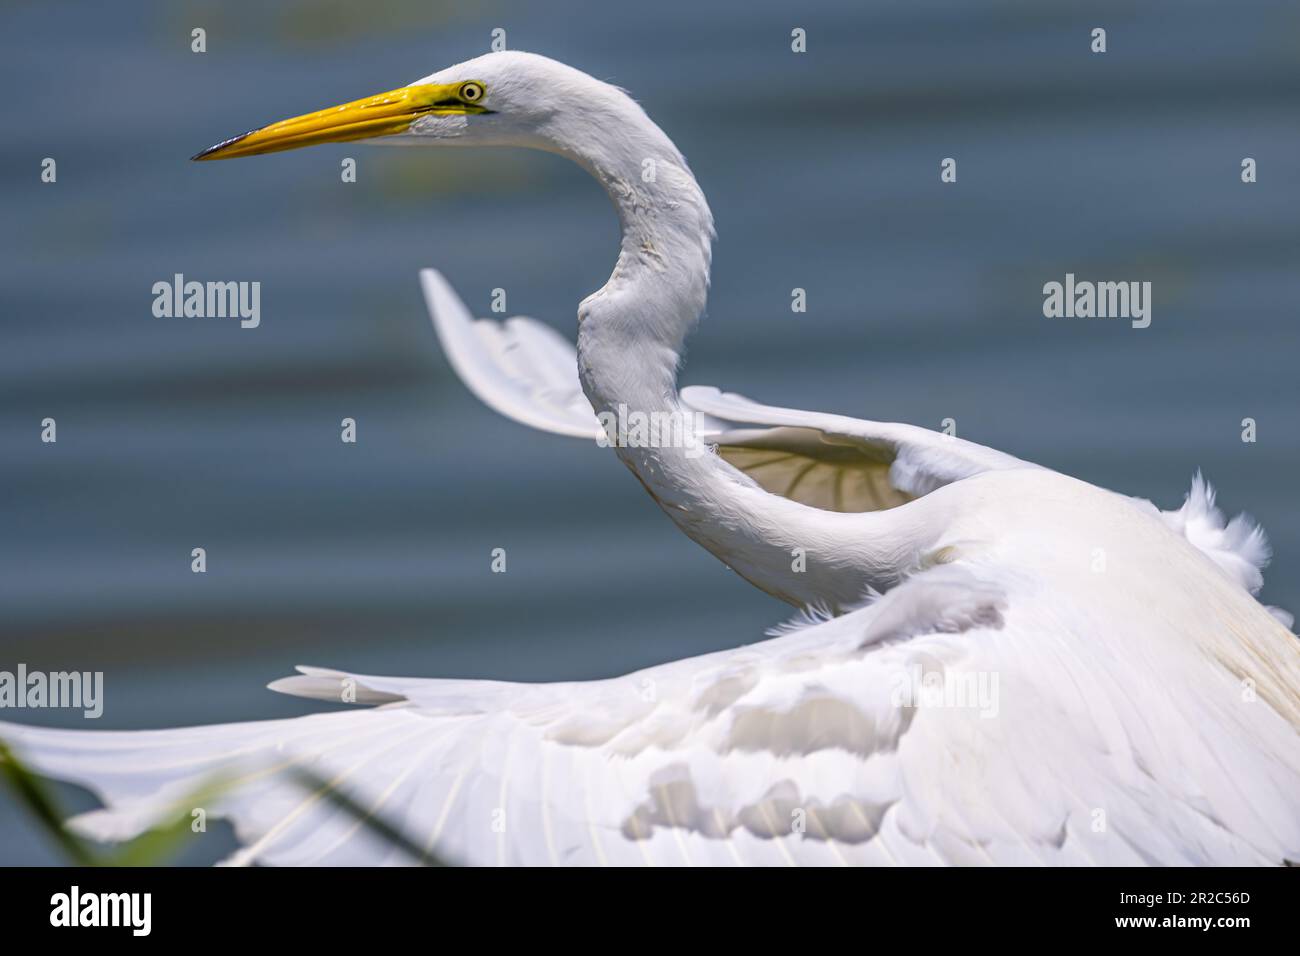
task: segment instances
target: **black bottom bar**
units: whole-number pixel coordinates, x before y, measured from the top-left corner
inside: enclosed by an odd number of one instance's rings
[[[1083,940],[1098,937],[1155,940],[1198,936],[1228,943],[1284,932],[1293,922],[1296,875],[1285,870],[772,870],[540,871],[536,870],[0,869],[0,905],[7,943],[79,934],[80,942],[131,940],[145,924],[144,895],[106,899],[98,894],[148,894],[148,938],[171,942],[238,943],[274,941],[369,945],[395,934],[419,934],[437,949],[468,933],[482,933],[486,942],[516,926],[534,934],[612,940],[606,933],[680,932],[685,925],[725,920],[730,934],[763,936],[766,927],[820,926],[819,932],[838,932],[854,922],[865,946],[876,928],[914,933],[928,942]],[[118,926],[71,926],[75,885],[77,922],[117,920]]]

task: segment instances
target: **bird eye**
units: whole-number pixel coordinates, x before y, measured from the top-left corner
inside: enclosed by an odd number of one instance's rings
[[[474,103],[482,99],[485,91],[482,85],[476,82],[466,82],[459,88],[459,95],[462,100],[468,103]]]

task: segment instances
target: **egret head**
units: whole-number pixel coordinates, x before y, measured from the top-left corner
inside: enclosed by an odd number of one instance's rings
[[[634,272],[642,283],[635,315],[608,306],[613,297],[590,296],[579,311],[590,327],[636,326],[660,344],[677,353],[686,331],[702,311],[707,294],[714,228],[708,204],[686,161],[669,138],[623,90],[549,58],[515,50],[487,54],[442,70],[397,89],[264,126],[212,146],[192,158],[199,160],[236,158],[332,142],[364,141],[393,144],[526,147],[558,153],[578,162],[602,184],[619,211],[623,232],[623,255],[615,275],[626,284]]]
[[[585,126],[612,108],[637,108],[621,91],[563,64],[538,55],[513,50],[487,54],[440,71],[393,90],[263,126],[217,144],[192,157],[196,160],[214,160],[263,154],[330,142],[365,141],[411,144],[488,146],[515,145],[564,151],[566,128]]]

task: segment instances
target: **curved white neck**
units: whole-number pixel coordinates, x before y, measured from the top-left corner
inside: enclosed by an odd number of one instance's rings
[[[650,127],[620,144],[618,151],[582,161],[607,191],[619,214],[622,236],[618,260],[607,284],[580,304],[578,342],[579,368],[585,391],[598,412],[621,404],[647,412],[677,409],[676,373],[685,339],[703,311],[708,293],[713,222],[706,200],[684,160],[664,134],[646,120]]]
[[[704,309],[708,290],[713,222],[706,200],[680,153],[663,132],[629,101],[638,118],[611,117],[599,136],[575,142],[551,141],[551,147],[582,164],[603,185],[617,208],[622,228],[621,252],[607,285],[580,303],[577,363],[583,388],[597,413],[690,416],[679,401],[676,378],[684,340]],[[695,447],[659,443],[617,447],[618,455],[680,528],[755,585],[794,605],[822,604],[835,611],[858,602],[869,587],[892,587],[901,572],[898,521],[887,512],[848,516],[810,508],[769,493],[715,455]],[[815,575],[793,573],[791,556],[798,548],[822,566]]]

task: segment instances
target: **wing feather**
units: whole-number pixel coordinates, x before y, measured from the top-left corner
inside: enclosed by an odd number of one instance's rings
[[[1300,754],[1295,729],[1262,699],[1243,705],[1236,676],[1193,649],[1168,661],[1159,681],[1117,654],[1098,654],[1066,621],[1087,616],[1029,581],[1005,579],[993,569],[952,564],[923,571],[856,611],[828,620],[811,619],[758,644],[669,664],[601,682],[533,684],[377,677],[309,668],[275,687],[314,698],[368,700],[378,706],[280,721],[132,733],[61,731],[0,724],[2,734],[43,773],[89,785],[108,806],[79,820],[84,832],[119,840],[163,817],[214,772],[233,782],[211,811],[234,820],[243,848],[232,861],[295,864],[411,863],[321,792],[306,792],[287,774],[299,765],[451,861],[480,864],[733,865],[1133,864],[1276,863],[1300,858]]]
[[[421,271],[421,282],[430,315],[443,348],[456,373],[482,402],[507,417],[543,431],[594,440],[600,433],[599,424],[579,385],[572,347],[554,331],[533,319],[518,317],[503,324],[490,320],[475,320],[441,274],[429,268]]]

